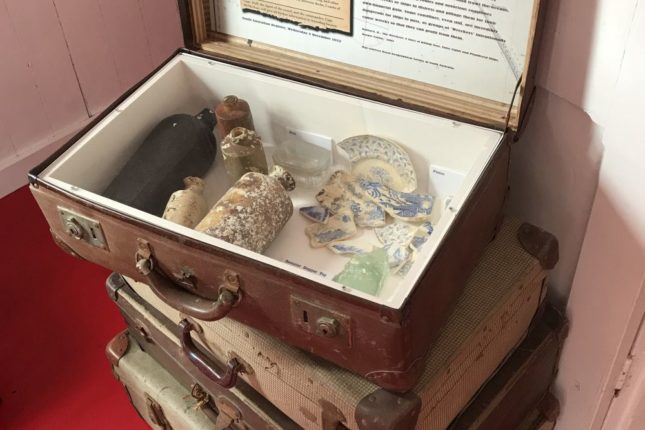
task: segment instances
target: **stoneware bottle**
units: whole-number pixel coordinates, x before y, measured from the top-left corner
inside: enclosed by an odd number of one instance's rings
[[[255,172],[267,174],[268,170],[267,162],[261,139],[255,132],[242,127],[236,127],[226,136],[222,142],[221,147],[225,169],[230,178],[234,181],[238,180],[241,176],[248,172]]]
[[[249,130],[255,130],[249,104],[244,100],[232,95],[230,95],[225,97],[223,101],[216,106],[215,113],[217,120],[217,132],[221,140],[222,139],[229,134],[231,130],[237,127],[243,127]]]
[[[205,185],[203,179],[196,177],[186,177],[184,180],[185,189],[174,192],[171,196],[167,204],[162,217],[167,220],[191,228],[197,225],[202,218],[206,215],[208,208],[203,194]]]
[[[270,175],[254,172],[249,172],[242,176],[211,209],[204,219],[194,229],[225,241],[259,253],[264,252],[286,224],[293,212],[293,204],[287,192],[295,189],[295,182],[292,176],[281,167],[275,166]]]

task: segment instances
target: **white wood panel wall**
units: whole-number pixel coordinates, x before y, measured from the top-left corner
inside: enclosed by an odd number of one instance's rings
[[[75,131],[158,65],[183,43],[176,0],[0,0],[0,51],[3,59],[0,63],[0,198],[26,182],[26,171],[64,142],[64,138]]]

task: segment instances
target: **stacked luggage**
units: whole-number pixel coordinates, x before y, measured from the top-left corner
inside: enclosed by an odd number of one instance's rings
[[[135,408],[151,427],[163,429],[370,429],[545,429],[557,419],[557,401],[549,392],[566,323],[544,300],[546,273],[557,262],[557,241],[549,234],[535,227],[511,219],[503,222],[495,238],[488,246],[470,277],[454,309],[423,362],[421,376],[411,390],[404,392],[387,390],[367,379],[230,318],[211,322],[189,317],[162,301],[147,285],[115,273],[106,281],[108,292],[124,316],[128,329],[114,338],[106,349],[116,377],[124,385]],[[387,350],[375,348],[373,354],[387,354]]]

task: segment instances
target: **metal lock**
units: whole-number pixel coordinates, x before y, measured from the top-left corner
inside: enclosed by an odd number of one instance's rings
[[[95,220],[79,214],[62,207],[57,208],[65,231],[69,236],[77,240],[82,240],[98,248],[107,249],[107,245],[103,231],[99,222]]]
[[[191,388],[191,396],[198,402],[195,406],[196,409],[200,409],[206,406],[210,401],[210,396],[198,383],[194,383]]]
[[[320,317],[317,321],[316,335],[324,337],[335,337],[338,333],[340,324],[336,319],[329,317]]]
[[[291,318],[294,325],[305,332],[326,339],[336,344],[341,345],[351,346],[352,342],[352,325],[350,317],[337,311],[330,306],[326,306],[322,303],[315,301],[306,300],[296,296],[292,296],[290,301],[291,309]]]
[[[82,239],[84,235],[83,229],[79,222],[73,217],[70,217],[65,223],[65,230],[69,235],[78,240]]]

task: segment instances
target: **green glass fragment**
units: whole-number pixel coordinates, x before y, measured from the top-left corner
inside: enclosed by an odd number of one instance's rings
[[[356,289],[372,295],[377,295],[381,289],[389,272],[389,266],[386,252],[381,248],[377,248],[370,252],[353,256],[350,261],[346,264],[342,272],[335,276],[333,280],[348,287]]]

